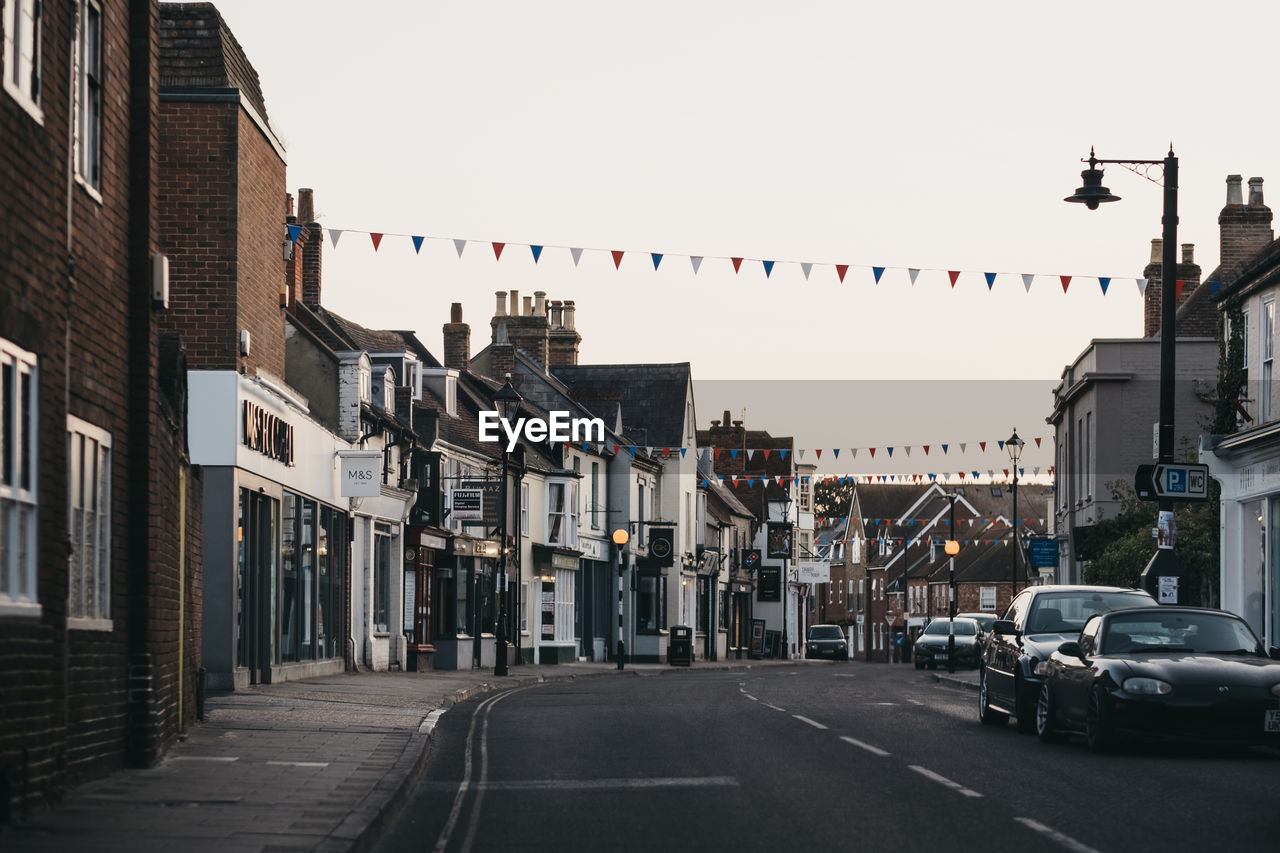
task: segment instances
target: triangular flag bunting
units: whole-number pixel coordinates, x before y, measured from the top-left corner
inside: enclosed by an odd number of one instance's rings
[[[961,271],[948,271],[948,275],[950,279],[951,287],[954,288],[959,275]]]
[[[543,248],[543,246],[539,245],[530,245],[531,252],[534,260],[535,264],[539,261]]]
[[[1148,285],[1148,278],[1136,278],[1135,281],[1140,294],[1145,294],[1145,291]]]
[[[786,449],[780,449],[779,451],[781,460],[785,460],[788,450]]]
[[[461,258],[467,243],[466,239],[454,239],[453,241],[458,257]]]
[[[822,449],[819,448],[814,450],[818,459],[822,458],[821,457]]]
[[[377,251],[380,245],[383,235],[382,233],[370,232],[370,236],[375,252]]]
[[[735,273],[738,273],[743,259],[742,257],[732,257],[731,260]]]
[[[1029,293],[1032,283],[1034,279],[1034,274],[1022,274],[1023,281],[1025,290]]]
[[[624,251],[617,250],[613,250],[611,252],[615,265],[615,269],[620,268],[620,264],[624,254]]]
[[[703,259],[702,256],[692,256],[690,258],[693,271],[695,275],[698,273],[701,263]]]
[[[837,264],[835,267],[840,282],[843,283],[844,279],[849,267],[849,264]]]
[[[875,283],[878,284],[884,271],[885,271],[885,267],[872,267]]]
[[[906,455],[909,456],[911,451],[911,446],[905,446],[904,450]]]
[[[1035,437],[1034,440],[1038,449],[1041,445],[1042,437]]]
[[[946,455],[947,454],[949,445],[945,444],[941,445],[944,455]]]
[[[985,452],[985,450],[987,442],[983,441],[978,442],[982,451]]]
[[[1181,296],[1184,286],[1185,282],[1179,279],[1176,283],[1176,288],[1175,293],[1176,299],[1181,300]]]
[[[336,249],[339,239],[343,233],[343,229],[328,229],[329,234],[333,248]]]
[[[960,443],[959,448],[960,446],[960,451],[963,455],[966,451],[967,443]]]
[[[583,248],[570,248],[571,255],[574,266],[578,267],[583,252]]]
[[[415,250],[415,254],[419,254],[425,238],[421,236],[412,236],[411,238],[414,245]]]
[[[832,452],[833,452],[834,458],[838,458],[840,450],[839,448],[834,448]]]
[[[916,268],[909,268],[908,271],[911,286],[914,285],[919,274],[920,270]]]
[[[872,446],[869,450],[872,459],[874,459],[876,451],[877,448],[873,447]]]
[[[688,448],[682,447],[681,446],[680,451],[681,458],[684,458]]]
[[[662,253],[650,253],[655,271],[657,270],[660,264],[663,257]]]
[[[732,459],[736,460],[738,455],[739,450],[736,448],[732,448],[730,451]]]
[[[286,225],[290,241],[296,244],[301,232],[301,226],[295,224]]]
[[[1064,294],[1066,293],[1070,282],[1072,277],[1069,275],[1060,275],[1059,277],[1061,282]]]
[[[804,277],[807,281],[809,279],[813,264],[808,262],[802,262],[801,266]]]
[[[892,447],[887,447],[886,449],[889,456],[892,457],[894,448]]]
[[[923,447],[925,455],[929,455],[930,447],[930,445],[924,445]]]
[[[503,250],[505,247],[505,243],[495,242],[491,243],[495,256],[495,260],[499,260]]]
[[[1099,277],[1098,279],[1103,294],[1106,295],[1111,279],[1108,277]]]
[[[775,262],[770,260],[766,260],[761,262],[767,279],[771,276],[771,272]]]
[[[984,274],[988,286],[989,292],[993,287],[994,281],[996,277],[996,273],[988,272]]]

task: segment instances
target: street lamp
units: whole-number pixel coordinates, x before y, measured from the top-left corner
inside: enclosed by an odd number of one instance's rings
[[[959,544],[955,537],[955,522],[954,507],[957,495],[953,494],[946,495],[950,505],[950,517],[949,524],[951,538],[945,544],[944,549],[949,558],[949,626],[948,649],[948,673],[955,673],[955,644],[954,621],[957,611],[957,596],[955,574],[955,557],[959,551]]]
[[[613,531],[611,538],[614,545],[618,564],[617,594],[618,598],[618,635],[616,655],[617,670],[622,670],[624,666],[625,654],[624,629],[624,602],[626,562],[624,549],[629,541],[629,533],[626,527],[619,527]]]
[[[1096,209],[1098,204],[1120,200],[1101,185],[1102,172],[1097,165],[1112,163],[1123,165],[1136,172],[1133,166],[1162,167],[1163,189],[1160,357],[1159,414],[1157,429],[1157,462],[1173,463],[1174,423],[1174,391],[1176,324],[1176,257],[1178,160],[1171,147],[1163,160],[1106,160],[1096,158],[1092,147],[1088,160],[1089,168],[1082,171],[1083,185],[1064,201],[1086,204],[1089,209]],[[1178,560],[1171,547],[1160,547],[1142,573],[1143,587],[1153,594],[1157,594],[1161,575],[1177,579],[1182,574]],[[1167,522],[1170,534],[1174,533],[1172,499],[1160,496],[1158,506],[1162,523]],[[1181,604],[1181,591],[1176,602]]]
[[[498,588],[498,616],[495,643],[495,659],[494,676],[508,676],[506,627],[507,617],[507,535],[509,512],[507,488],[508,484],[508,453],[504,446],[501,455],[502,466],[500,492],[501,517]],[[522,398],[511,384],[511,377],[508,372],[504,385],[493,397],[500,417],[505,424],[515,422]]]
[[[1011,602],[1017,591],[1018,573],[1018,553],[1020,549],[1020,541],[1018,527],[1017,497],[1018,493],[1018,467],[1024,443],[1024,441],[1017,435],[1015,427],[1013,434],[1006,442],[1006,449],[1011,460],[1013,477],[1012,483],[1013,499],[1013,509],[1012,534],[1013,542],[1012,579]]]

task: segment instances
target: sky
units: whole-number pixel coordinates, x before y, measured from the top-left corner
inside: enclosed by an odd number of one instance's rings
[[[575,300],[583,363],[690,362],[695,380],[728,380],[748,398],[734,404],[709,391],[698,403],[701,427],[725,408],[748,411],[748,427],[795,434],[798,445],[862,447],[1004,439],[1010,430],[1049,435],[1050,388],[1091,339],[1142,335],[1139,277],[1161,228],[1161,187],[1116,165],[1103,182],[1123,200],[1092,211],[1062,200],[1076,189],[1091,146],[1107,159],[1161,159],[1172,146],[1180,161],[1180,243],[1192,243],[1206,276],[1217,265],[1217,223],[1228,174],[1280,178],[1275,112],[1264,105],[1275,66],[1250,40],[1280,26],[1280,3],[1118,2],[1096,7],[1018,2],[558,2],[275,2],[223,0],[215,3],[260,75],[270,124],[287,148],[289,189],[314,188],[318,220],[344,234],[325,249],[323,303],[369,328],[411,328],[437,352],[451,303],[461,302],[475,352],[487,344],[495,290]],[[966,404],[894,418],[868,394],[861,409],[879,420],[805,430],[849,381],[874,381],[903,399],[927,399],[943,383],[964,382]],[[801,419],[762,398],[796,380],[816,380]],[[1007,393],[1027,381],[1044,393]],[[376,253],[368,232],[387,234]]]

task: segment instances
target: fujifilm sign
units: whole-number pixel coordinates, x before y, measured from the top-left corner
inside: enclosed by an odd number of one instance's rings
[[[521,435],[531,442],[604,442],[605,428],[602,418],[571,418],[569,413],[564,411],[549,411],[549,419],[536,418],[518,418],[513,425],[494,411],[480,411],[479,416],[479,439],[483,442],[499,442],[504,434],[507,438],[507,453],[514,450]]]

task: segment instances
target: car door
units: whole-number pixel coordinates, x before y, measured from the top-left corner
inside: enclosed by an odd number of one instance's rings
[[[988,697],[991,702],[1011,711],[1015,706],[1015,676],[1022,647],[1021,636],[1026,614],[1033,592],[1029,590],[1018,595],[1007,610],[1003,619],[1013,623],[1014,633],[1005,633],[993,627],[984,665],[986,672]]]
[[[1093,660],[1099,649],[1099,635],[1103,619],[1096,614],[1086,621],[1078,640],[1083,657],[1077,658],[1059,653],[1057,657],[1060,667],[1053,697],[1057,702],[1057,712],[1060,719],[1073,725],[1082,725],[1087,711],[1088,697],[1097,668]]]

